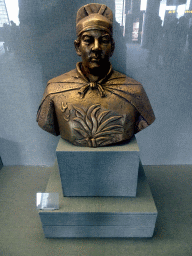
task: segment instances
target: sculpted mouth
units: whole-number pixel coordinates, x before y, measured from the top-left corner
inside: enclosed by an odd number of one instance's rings
[[[91,57],[91,62],[98,62],[102,59],[101,58],[97,58],[93,57],[92,59]]]

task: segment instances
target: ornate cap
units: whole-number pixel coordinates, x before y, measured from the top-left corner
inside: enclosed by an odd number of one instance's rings
[[[76,32],[79,36],[82,32],[93,29],[101,29],[106,31],[110,34],[112,34],[112,33],[113,14],[110,8],[103,4],[93,3],[84,6],[79,9],[77,13],[76,22]]]

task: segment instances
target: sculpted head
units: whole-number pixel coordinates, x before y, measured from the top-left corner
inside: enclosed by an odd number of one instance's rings
[[[112,35],[112,23],[113,17],[112,12],[106,5],[96,4],[89,4],[80,8],[77,14],[76,26],[77,38],[74,42],[77,54],[82,57],[82,63],[83,69],[90,73],[99,72],[102,70],[106,70],[109,66],[109,59],[112,55],[115,47],[114,41]]]

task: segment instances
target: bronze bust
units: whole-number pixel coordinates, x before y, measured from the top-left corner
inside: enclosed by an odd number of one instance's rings
[[[147,96],[141,84],[133,79],[123,74],[113,70],[109,60],[113,53],[115,45],[113,39],[112,25],[113,17],[112,11],[105,5],[99,4],[89,4],[80,8],[77,13],[76,25],[77,39],[75,42],[76,53],[82,58],[82,62],[76,64],[76,69],[52,79],[48,83],[41,103],[37,115],[37,121],[40,127],[46,131],[55,135],[61,135],[62,138],[76,145],[81,146],[95,147],[108,145],[131,139],[134,134],[145,128],[153,122],[155,118],[154,114]]]

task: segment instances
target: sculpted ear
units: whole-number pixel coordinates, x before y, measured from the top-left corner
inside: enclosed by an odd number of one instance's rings
[[[75,40],[74,43],[74,47],[75,45],[76,52],[78,56],[81,56],[80,45],[80,41],[79,40]]]
[[[111,49],[111,53],[110,58],[113,54],[115,49],[115,43],[113,39],[112,38]]]

